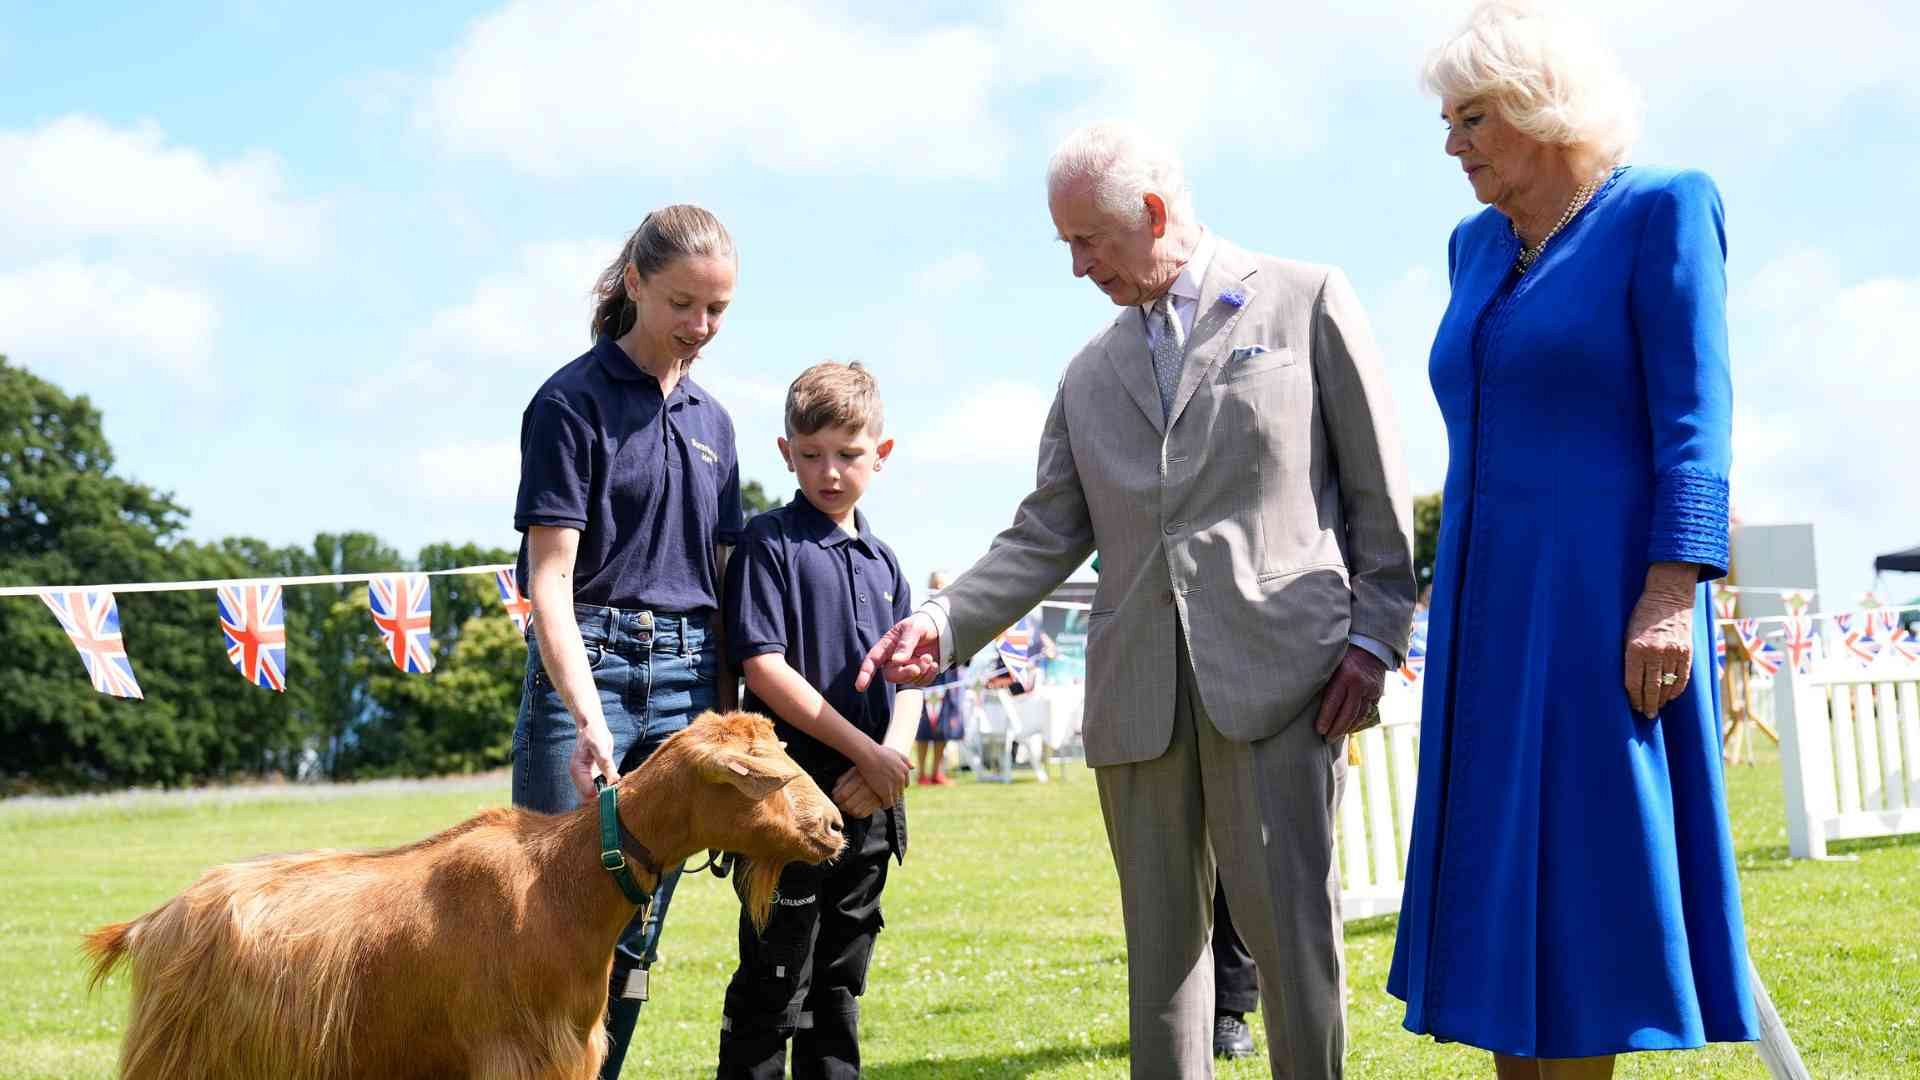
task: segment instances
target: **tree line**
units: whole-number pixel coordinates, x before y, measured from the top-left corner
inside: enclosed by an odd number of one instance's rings
[[[394,669],[369,614],[365,583],[286,588],[287,691],[278,694],[243,681],[227,658],[212,590],[119,594],[117,600],[131,659],[146,699],[132,702],[95,693],[74,649],[46,607],[31,597],[0,598],[0,791],[209,782],[273,774],[341,779],[479,771],[507,764],[526,652],[489,576],[451,575],[433,578],[434,672],[425,678]],[[172,497],[123,474],[103,433],[100,413],[85,396],[72,396],[0,355],[0,585],[73,584],[430,570],[513,561],[514,551],[471,544],[429,543],[410,558],[369,532],[319,533],[308,546],[277,546],[249,536],[202,542],[183,538],[189,511]],[[751,512],[769,503],[757,484],[745,491]]]

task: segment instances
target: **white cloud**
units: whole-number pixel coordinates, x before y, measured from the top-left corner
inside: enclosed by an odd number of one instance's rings
[[[218,162],[193,149],[171,142],[157,125],[147,122],[120,129],[87,115],[69,115],[25,131],[0,131],[0,225],[16,237],[99,238],[123,243],[135,239],[159,239],[169,253],[250,255],[280,262],[297,258],[314,248],[320,233],[317,207],[294,200],[286,193],[282,167],[272,155],[256,152]]]
[[[1030,475],[1037,456],[1040,435],[1053,398],[1053,388],[1007,380],[992,380],[962,399],[950,401],[950,408],[930,421],[918,422],[911,416],[902,417],[902,430],[911,432],[911,439],[903,444],[902,454],[926,463],[1017,467],[1021,483]]]
[[[1856,597],[1867,585],[1873,555],[1920,541],[1920,502],[1902,464],[1910,458],[1912,419],[1920,414],[1920,278],[1880,278],[1844,283],[1832,257],[1804,250],[1780,257],[1734,288],[1730,298],[1736,407],[1734,494],[1737,513],[1748,523],[1813,521],[1822,586],[1833,596]]]
[[[914,291],[928,297],[939,298],[977,289],[986,284],[989,276],[988,264],[984,256],[972,250],[962,250],[948,254],[914,272],[911,278],[911,286]]]
[[[596,0],[564,10],[545,3],[515,2],[473,24],[429,92],[420,116],[426,125],[455,149],[501,155],[523,170],[541,175],[633,170],[672,176],[742,161],[790,172],[981,176],[996,173],[1007,150],[1006,138],[988,118],[988,98],[996,77],[994,50],[979,27],[949,26],[902,32],[813,5],[768,0],[711,7],[648,4],[635,0]]]
[[[91,385],[110,378],[135,377],[155,369],[192,384],[205,383],[213,336],[220,319],[213,297],[195,288],[159,282],[115,264],[61,260],[0,273],[0,326],[7,330],[4,345],[12,360],[75,385]]]
[[[587,329],[595,280],[621,249],[619,237],[600,241],[565,241],[531,244],[521,250],[513,268],[480,279],[468,301],[435,313],[427,327],[423,344],[484,360],[520,361],[536,369],[552,368],[555,356],[584,350],[589,341]]]
[[[1408,475],[1415,494],[1439,490],[1444,483],[1448,452],[1444,425],[1430,387],[1428,361],[1434,333],[1449,300],[1445,271],[1414,265],[1389,284],[1378,297],[1361,297],[1371,315],[1375,334],[1383,354],[1393,401],[1399,418]]]
[[[456,391],[479,393],[504,384],[529,393],[564,360],[584,351],[591,342],[587,331],[593,282],[620,249],[621,238],[535,243],[522,248],[509,268],[481,277],[466,300],[434,311],[408,344],[405,361],[371,375],[349,391],[349,405],[365,409],[376,408],[395,394],[426,391],[443,396]]]
[[[673,178],[742,162],[786,173],[976,178],[1000,174],[1020,138],[1054,139],[1076,124],[1110,116],[1134,120],[1201,160],[1223,150],[1255,161],[1294,158],[1324,146],[1339,100],[1385,93],[1423,111],[1416,75],[1425,53],[1465,19],[1465,0],[1367,0],[1342,7],[1122,0],[1008,2],[903,28],[912,15],[872,16],[829,5],[763,0],[708,10],[624,0],[596,0],[569,8],[517,0],[471,26],[424,97],[419,118],[451,148],[504,157],[522,170],[548,176],[626,171]],[[1864,89],[1911,95],[1904,67],[1920,45],[1920,18],[1905,7],[1871,0],[1835,0],[1811,20],[1801,3],[1704,0],[1677,7],[1659,0],[1623,0],[1603,6],[1564,4],[1616,49],[1653,104],[1656,131],[1682,141],[1722,127],[1733,109],[1776,144]],[[1742,103],[1767,101],[1760,117]]]
[[[477,500],[492,503],[511,503],[519,481],[520,456],[517,442],[510,440],[456,442],[424,448],[416,452],[415,458],[420,484],[415,496],[425,495],[444,500]]]

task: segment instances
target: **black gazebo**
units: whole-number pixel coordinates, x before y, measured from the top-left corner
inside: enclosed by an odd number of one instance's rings
[[[1881,555],[1874,560],[1874,569],[1877,574],[1891,571],[1920,573],[1920,546],[1904,550]]]

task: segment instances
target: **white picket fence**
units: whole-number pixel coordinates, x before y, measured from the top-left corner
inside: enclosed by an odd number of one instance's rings
[[[1380,706],[1383,721],[1351,741],[1357,745],[1360,764],[1350,765],[1336,826],[1336,853],[1341,869],[1343,917],[1350,920],[1394,913],[1400,909],[1407,852],[1410,842],[1418,760],[1420,686],[1409,687],[1391,673]]]
[[[1785,667],[1778,678],[1775,716],[1779,726],[1790,853],[1796,858],[1825,858],[1829,841],[1920,833],[1920,669],[1848,668],[1837,662],[1802,676]]]
[[[1390,914],[1399,911],[1416,786],[1420,691],[1392,675],[1380,704],[1383,724],[1365,731],[1355,740],[1362,763],[1350,767],[1335,827],[1336,854],[1341,866],[1343,913],[1348,920]],[[1014,780],[1013,748],[1020,745],[1037,780],[1048,780],[1047,762],[1055,760],[1077,737],[1081,720],[1081,694],[1078,685],[1044,686],[1032,694],[1015,697],[1002,690],[981,691],[981,709],[973,715],[967,743],[962,749],[980,780],[1006,782]]]

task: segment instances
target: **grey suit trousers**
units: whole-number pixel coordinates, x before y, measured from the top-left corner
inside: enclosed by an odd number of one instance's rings
[[[1232,900],[1235,923],[1258,967],[1272,1076],[1297,1080],[1342,1077],[1345,1040],[1345,994],[1339,890],[1332,848],[1334,815],[1346,777],[1344,742],[1329,745],[1314,729],[1310,713],[1268,738],[1245,743],[1227,740],[1207,716],[1182,644],[1171,744],[1160,758],[1095,769],[1102,808],[1121,886],[1128,955],[1132,1076],[1138,1080],[1212,1077],[1213,968],[1209,942],[1216,868]]]

